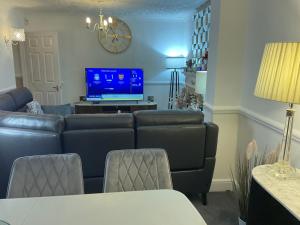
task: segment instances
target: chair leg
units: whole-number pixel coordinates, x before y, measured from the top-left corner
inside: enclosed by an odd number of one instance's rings
[[[207,205],[207,193],[201,193],[202,203],[203,205]]]

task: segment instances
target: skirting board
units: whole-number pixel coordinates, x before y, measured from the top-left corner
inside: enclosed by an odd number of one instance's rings
[[[210,192],[221,192],[228,191],[228,190],[232,191],[232,183],[230,179],[213,179],[212,182],[210,190]]]

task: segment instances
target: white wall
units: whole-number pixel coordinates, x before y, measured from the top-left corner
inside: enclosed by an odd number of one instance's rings
[[[229,167],[234,165],[236,153],[244,152],[249,141],[256,139],[260,151],[271,150],[275,149],[281,141],[286,105],[257,98],[253,95],[261,59],[265,43],[273,41],[300,41],[300,31],[298,22],[300,18],[300,2],[296,0],[229,0],[225,1],[217,0],[212,0],[212,22],[209,65],[207,91],[206,117],[211,119],[218,124],[220,128],[216,167],[212,190],[223,190],[229,187]],[[291,160],[294,165],[300,168],[300,117],[296,113],[296,117]],[[298,112],[300,107],[296,107]]]
[[[85,28],[84,19],[84,15],[75,15],[64,13],[44,13],[31,12],[25,13],[25,17],[29,20],[29,24],[25,29],[30,32],[33,31],[54,31],[58,33],[62,78],[64,83],[63,94],[64,102],[74,102],[78,101],[78,97],[85,94],[84,67],[134,67],[143,68],[145,73],[145,99],[149,95],[153,95],[159,104],[159,108],[167,108],[168,84],[170,72],[165,70],[165,56],[175,54],[187,54],[191,48],[192,32],[192,16],[185,20],[173,18],[167,19],[145,18],[144,16],[120,18],[127,22],[132,31],[133,39],[131,46],[125,53],[119,54],[110,54],[103,49],[98,42],[97,37],[97,33],[90,32]]]
[[[231,189],[230,176],[230,169],[234,169],[237,150],[239,121],[239,114],[233,109],[239,106],[241,98],[241,88],[244,59],[243,60],[245,40],[245,25],[246,5],[244,0],[212,0],[212,24],[210,36],[209,59],[208,70],[205,117],[207,121],[211,120],[219,126],[219,138],[216,159],[216,166],[211,190],[216,191]]]
[[[214,78],[213,85],[209,90],[208,95],[214,95],[213,99],[208,97],[212,104],[219,106],[235,106],[239,105],[241,96],[237,93],[241,93],[241,80],[244,61],[243,60],[245,40],[245,22],[246,7],[245,0],[229,0],[225,1],[217,0],[212,0],[212,30],[210,36],[211,37],[209,50],[213,55],[213,59],[209,58],[208,73],[208,78],[210,79]],[[209,80],[208,83],[212,83]]]
[[[253,94],[260,65],[261,58],[264,48],[265,43],[276,41],[300,41],[300,31],[299,27],[300,15],[300,0],[248,0],[250,13],[247,22],[247,36],[245,48],[245,57],[244,76],[243,80],[241,105],[244,109],[257,114],[255,118],[261,118],[256,120],[248,116],[241,116],[239,139],[239,146],[244,146],[251,138],[256,138],[258,142],[258,146],[262,151],[266,148],[271,149],[281,142],[281,133],[280,128],[282,128],[285,117],[285,109],[287,105],[257,98]],[[300,152],[299,144],[300,124],[299,107],[296,107],[297,112],[296,117],[294,134],[297,134],[297,138],[294,137],[292,163],[300,168]],[[262,125],[261,121],[267,122]]]
[[[4,92],[15,87],[15,80],[14,69],[13,60],[12,47],[10,46],[6,46],[4,42],[4,36],[9,34],[9,30],[13,23],[15,22],[10,20],[9,12],[9,8],[4,6],[0,8],[0,92]]]

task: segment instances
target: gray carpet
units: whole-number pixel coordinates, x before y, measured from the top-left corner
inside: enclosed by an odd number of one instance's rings
[[[205,206],[203,206],[201,201],[201,197],[197,196],[190,196],[189,198],[194,205],[198,210],[208,225],[238,225],[238,205],[236,200],[234,197],[232,192],[226,191],[228,192],[221,192],[209,193],[208,196],[208,204]]]

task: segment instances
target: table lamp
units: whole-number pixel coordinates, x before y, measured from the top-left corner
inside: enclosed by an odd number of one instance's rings
[[[186,62],[186,58],[183,56],[180,56],[176,57],[167,57],[166,60],[166,68],[172,70],[171,75],[169,92],[168,109],[173,109],[174,101],[175,100],[178,98],[180,89],[179,84],[179,69],[183,69],[185,66]]]
[[[286,179],[294,176],[296,171],[290,164],[290,158],[291,142],[294,116],[295,112],[293,108],[294,104],[300,104],[300,43],[268,43],[265,48],[259,73],[255,89],[255,96],[266,99],[287,103],[289,107],[286,111],[286,120],[283,135],[281,146],[281,150],[278,162],[271,166],[271,172],[276,177]]]

